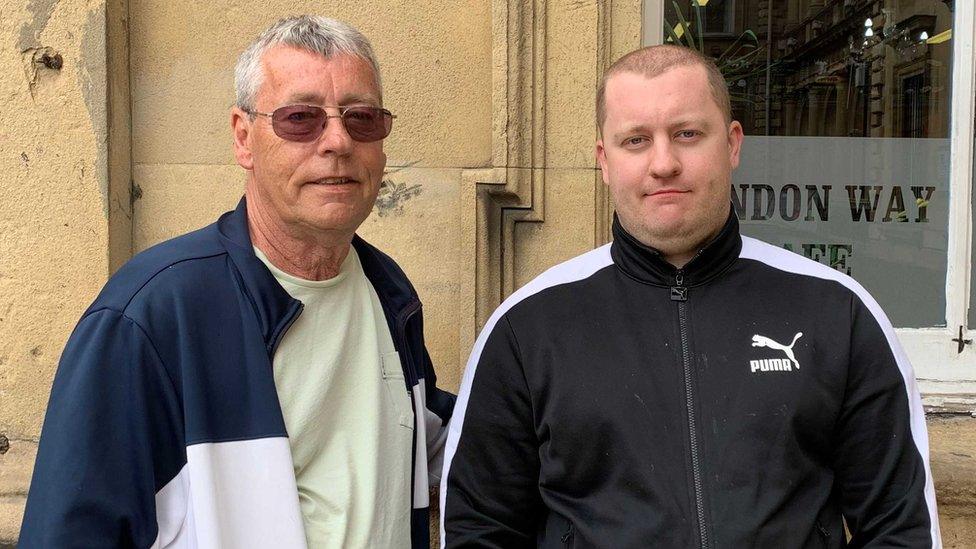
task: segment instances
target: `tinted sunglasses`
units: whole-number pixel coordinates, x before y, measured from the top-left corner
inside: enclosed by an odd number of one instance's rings
[[[357,142],[372,142],[384,139],[391,132],[394,115],[388,110],[382,108],[365,106],[329,107],[338,109],[340,114],[331,116],[321,107],[309,105],[288,105],[280,107],[269,113],[254,111],[244,111],[249,114],[270,117],[274,133],[285,140],[299,142],[311,142],[317,140],[323,132],[330,118],[339,118],[350,137]]]

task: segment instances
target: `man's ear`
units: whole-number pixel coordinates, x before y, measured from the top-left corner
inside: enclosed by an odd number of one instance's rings
[[[607,165],[606,152],[602,138],[597,140],[596,145],[596,158],[601,170],[601,174],[604,184],[610,185],[608,181],[609,175]]]
[[[253,169],[253,158],[251,148],[251,133],[253,128],[251,117],[236,105],[231,110],[231,121],[230,119],[234,142],[234,153],[238,164],[243,168],[249,171]]]
[[[732,169],[736,169],[739,165],[740,159],[740,154],[742,142],[744,138],[744,132],[741,124],[737,121],[732,121],[729,126],[728,142],[729,148],[729,158]]]

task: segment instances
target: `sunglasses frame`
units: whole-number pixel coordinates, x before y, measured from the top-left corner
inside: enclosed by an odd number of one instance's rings
[[[278,107],[271,112],[261,112],[256,110],[242,109],[245,113],[254,116],[264,116],[270,120],[274,133],[283,140],[294,142],[313,142],[319,139],[332,118],[339,118],[344,130],[354,141],[365,143],[380,141],[388,137],[392,130],[392,121],[398,117],[386,108],[364,105],[340,106],[322,106],[303,104],[290,104]],[[325,114],[324,122],[316,134],[308,139],[292,139],[281,134],[275,123],[274,115],[283,108],[304,107],[321,111]],[[365,109],[377,112],[384,119],[388,119],[390,128],[383,137],[369,140],[357,139],[349,130],[344,118],[347,112],[356,109]],[[339,115],[330,115],[326,109],[339,109]]]

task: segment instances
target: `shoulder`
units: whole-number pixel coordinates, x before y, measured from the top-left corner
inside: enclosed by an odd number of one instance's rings
[[[587,280],[599,271],[613,264],[610,252],[610,243],[573,258],[550,268],[516,291],[503,302],[494,313],[489,323],[493,324],[499,318],[515,306],[530,300],[534,297],[552,289]]]
[[[883,314],[877,302],[861,284],[851,277],[835,269],[790,251],[750,237],[743,236],[740,259],[752,261],[776,272],[793,277],[800,281],[825,287],[834,287],[853,295],[873,312]]]
[[[191,293],[205,291],[207,281],[219,277],[226,279],[223,272],[214,269],[215,263],[223,263],[227,252],[219,238],[214,224],[206,227],[160,243],[137,254],[112,275],[85,314],[104,309],[111,309],[124,313],[139,302],[158,294]]]

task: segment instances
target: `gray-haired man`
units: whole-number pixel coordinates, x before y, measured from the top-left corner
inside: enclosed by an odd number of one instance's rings
[[[428,547],[428,486],[438,479],[428,474],[428,461],[435,471],[454,397],[435,388],[434,372],[424,345],[420,301],[405,275],[392,260],[354,235],[375,202],[385,165],[382,141],[391,131],[393,115],[383,108],[378,65],[368,41],[357,30],[332,19],[305,16],[282,20],[266,31],[241,55],[236,72],[237,102],[231,116],[236,160],[248,173],[244,200],[214,224],[140,253],[114,275],[78,324],[63,353],[50,400],[20,540],[22,547]]]

